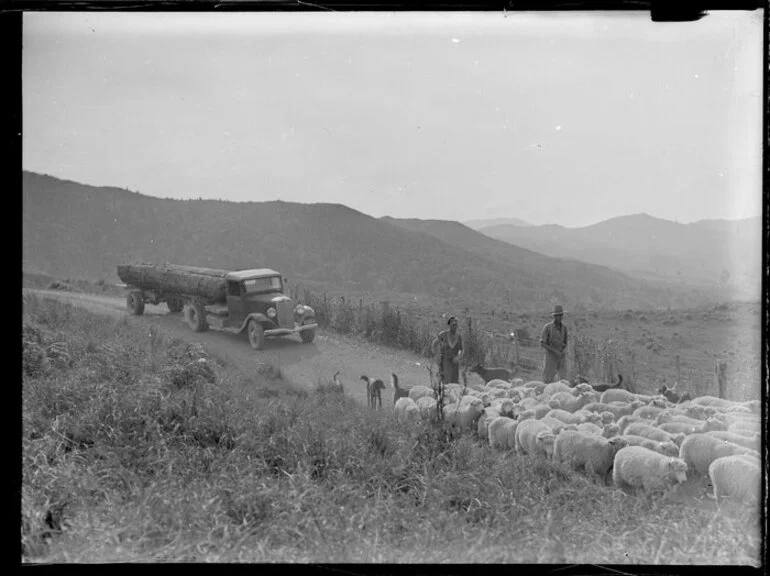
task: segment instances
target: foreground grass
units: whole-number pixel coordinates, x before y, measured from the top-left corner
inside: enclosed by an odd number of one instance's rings
[[[322,385],[313,393],[292,390],[272,371],[248,375],[235,372],[199,347],[148,333],[146,324],[111,320],[56,301],[27,296],[24,303],[23,356],[23,416],[22,559],[29,562],[441,562],[506,562],[678,564],[757,564],[760,556],[759,513],[727,514],[673,502],[658,495],[629,496],[549,462],[494,453],[470,436],[452,440],[434,426],[420,425],[407,429],[396,424],[390,412],[373,413]]]

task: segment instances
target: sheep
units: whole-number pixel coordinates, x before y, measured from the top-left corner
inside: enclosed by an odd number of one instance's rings
[[[558,392],[564,392],[568,393],[572,396],[572,388],[567,384],[561,381],[558,381],[547,384],[540,395],[545,399],[549,398]]]
[[[551,409],[549,406],[542,404],[538,404],[529,409],[533,412],[535,419],[540,419],[546,415]]]
[[[489,406],[495,408],[500,412],[500,414],[505,416],[512,417],[514,413],[514,408],[515,404],[511,399],[507,398],[501,398],[493,401]]]
[[[705,420],[718,414],[718,412],[716,408],[706,406],[702,406],[695,404],[690,404],[684,408],[684,414],[694,419],[701,420]]]
[[[706,406],[724,409],[735,405],[736,403],[728,400],[712,396],[701,396],[694,398],[696,399],[691,400],[691,404],[695,405]]]
[[[382,380],[378,379],[372,380],[366,375],[362,375],[360,379],[366,384],[366,388],[368,407],[375,410],[382,409],[382,395],[381,391],[385,389],[385,385]]]
[[[490,421],[487,430],[488,441],[491,449],[506,450],[514,447],[508,442],[509,434],[509,429],[512,424],[515,435],[515,428],[518,426],[518,422],[510,418],[500,416]]]
[[[506,390],[499,388],[485,388],[483,393],[487,395],[491,401],[500,398],[508,398]]]
[[[687,435],[706,432],[710,430],[724,430],[724,425],[713,418],[698,426],[683,422],[666,422],[662,423],[657,426],[660,430],[673,434],[681,433]]]
[[[539,420],[547,425],[548,425],[551,430],[554,434],[559,434],[563,430],[568,428],[576,430],[577,426],[574,424],[567,424],[560,420],[546,416]]]
[[[626,427],[624,434],[627,435],[637,435],[661,442],[672,441],[679,447],[686,436],[683,434],[671,434],[653,426],[639,422],[637,423],[633,423]]]
[[[588,395],[584,392],[581,393],[576,397],[569,392],[560,391],[562,392],[557,392],[551,396],[551,401],[557,401],[560,409],[565,410],[572,413],[580,409],[587,404],[589,404],[590,399]]]
[[[630,414],[642,405],[641,401],[635,400],[629,404],[621,402],[612,402],[607,404],[602,402],[586,404],[583,408],[586,410],[600,413],[606,411],[612,412],[616,419],[620,419],[622,416]]]
[[[613,465],[615,454],[626,445],[625,440],[621,437],[614,438],[609,440],[597,435],[588,434],[577,431],[565,430],[555,437],[553,456],[554,462],[567,464],[576,469],[583,468],[598,475],[606,481],[609,472]]]
[[[495,378],[485,383],[485,388],[500,388],[506,390],[506,391],[513,388],[511,383],[501,379]]]
[[[656,425],[668,422],[679,422],[689,424],[696,427],[701,426],[705,423],[705,421],[689,417],[684,413],[675,409],[673,410],[665,410],[658,414],[654,421]]]
[[[579,417],[575,418],[572,413],[559,409],[552,409],[544,416],[547,418],[556,419],[566,424],[578,424],[582,422],[582,421]]]
[[[759,423],[754,424],[746,422],[737,422],[730,425],[727,429],[728,431],[746,436],[752,436],[761,433],[761,427]]]
[[[640,419],[654,420],[658,415],[664,411],[664,409],[656,406],[646,405],[648,406],[642,406],[636,409],[632,414],[634,416]]]
[[[649,423],[650,421],[637,417],[633,415],[628,415],[620,418],[617,422],[619,429],[620,433],[623,434],[628,426],[634,423]]]
[[[616,423],[611,423],[604,426],[602,436],[609,439],[614,437],[620,435],[619,428]]]
[[[712,416],[728,426],[737,423],[742,423],[759,424],[760,420],[759,418],[753,415],[735,413],[735,412],[720,412]]]
[[[626,434],[622,437],[626,439],[628,445],[641,446],[648,449],[670,457],[679,457],[679,448],[672,442],[660,442],[636,435],[630,435]]]
[[[478,398],[466,396],[461,399],[457,412],[458,424],[461,430],[472,430],[477,423],[477,421],[484,413],[484,407],[482,402]]]
[[[410,389],[408,393],[408,397],[417,402],[420,398],[425,396],[434,397],[434,392],[432,388],[427,386],[421,385],[416,385]]]
[[[494,379],[500,379],[508,382],[512,382],[515,372],[504,368],[485,368],[482,363],[478,363],[471,368],[470,371],[479,375],[486,383]]]
[[[692,434],[685,439],[680,446],[679,457],[687,463],[689,468],[698,474],[704,475],[708,473],[709,466],[716,459],[722,457],[755,452],[750,449],[706,434]]]
[[[496,418],[501,416],[497,411],[487,412],[486,408],[484,414],[478,419],[477,424],[477,435],[479,439],[486,440],[488,439],[488,425]]]
[[[735,498],[749,505],[756,505],[759,501],[761,494],[761,484],[762,472],[760,466],[741,456],[728,456],[718,458],[711,463],[708,470],[709,479],[713,488],[713,498],[718,501],[722,497]]]
[[[605,426],[612,423],[615,423],[617,419],[616,418],[615,414],[609,411],[603,411],[599,413],[602,426]],[[591,412],[594,413],[596,412]]]
[[[421,416],[424,418],[433,418],[436,414],[436,409],[437,403],[436,399],[431,396],[422,396],[415,401],[420,411]]]
[[[628,403],[636,399],[636,395],[624,389],[613,388],[601,393],[600,402],[608,404],[614,401],[619,401]]]
[[[592,422],[584,422],[577,425],[577,431],[588,434],[593,434],[601,436],[603,433],[603,428]]]
[[[520,387],[524,385],[524,380],[520,378],[514,378],[511,382],[513,386],[518,387]]]
[[[517,454],[543,455],[549,457],[552,452],[553,440],[555,436],[548,425],[538,420],[527,419],[529,420],[519,421],[515,436],[515,449]]]
[[[415,401],[407,397],[402,397],[397,400],[394,405],[394,411],[396,419],[400,422],[414,421],[420,418],[420,410]]]
[[[391,373],[391,383],[394,389],[394,406],[399,398],[409,398],[409,389],[400,388],[398,378],[395,373]]]
[[[537,396],[541,395],[547,385],[540,381],[531,381],[524,384],[525,387],[532,389]]]
[[[710,436],[734,443],[759,452],[761,447],[760,436],[756,435],[752,437],[745,436],[727,431],[709,431],[705,433]]]
[[[615,456],[613,468],[613,481],[616,486],[622,489],[628,487],[636,488],[640,487],[644,490],[663,489],[667,488],[671,485],[685,482],[687,478],[687,463],[679,458],[665,456],[641,446],[632,446],[622,447]]]

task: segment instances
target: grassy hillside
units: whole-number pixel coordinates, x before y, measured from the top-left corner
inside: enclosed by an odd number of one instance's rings
[[[145,325],[136,320],[112,320],[55,301],[26,296],[23,304],[21,553],[24,562],[373,562],[679,564],[759,564],[761,551],[759,510],[710,507],[708,501],[682,499],[670,494],[625,494],[583,474],[546,460],[493,451],[470,435],[450,439],[439,427],[428,424],[407,427],[396,423],[391,411],[371,412],[320,384],[315,392],[292,391],[276,372],[242,374],[197,346],[154,334],[151,347]]]
[[[761,267],[761,220],[757,218],[736,221],[714,220],[682,224],[640,214],[615,218],[582,228],[566,228],[558,225],[526,226],[497,225],[481,228],[480,232],[491,237],[554,257],[566,257],[611,267],[648,278],[666,278],[698,285],[712,285],[728,287],[742,298],[757,299],[759,295]]]
[[[308,205],[282,202],[240,203],[207,200],[187,201],[154,198],[115,188],[98,188],[31,173],[23,173],[23,266],[26,271],[65,277],[115,279],[117,263],[135,260],[163,261],[220,268],[271,266],[296,279],[344,289],[428,295],[457,302],[483,300],[514,304],[521,309],[547,309],[555,298],[571,306],[575,303],[604,307],[639,307],[676,305],[677,289],[659,287],[598,267],[561,261],[520,249],[503,248],[502,243],[488,243],[481,234],[472,242],[442,238],[373,218],[341,205],[323,204]],[[699,295],[687,293],[691,300]]]

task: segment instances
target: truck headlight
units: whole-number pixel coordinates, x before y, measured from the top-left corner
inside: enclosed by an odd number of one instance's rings
[[[296,306],[294,312],[298,315],[303,315],[305,312],[306,308],[305,306],[300,304]]]
[[[275,309],[271,307],[267,309],[267,316],[272,319],[276,317],[277,313]]]

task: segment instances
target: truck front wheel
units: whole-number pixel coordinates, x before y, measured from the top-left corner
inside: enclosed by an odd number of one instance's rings
[[[191,329],[195,332],[204,332],[208,330],[208,324],[206,318],[206,314],[205,307],[199,303],[193,301],[187,308],[186,314],[188,323]]]
[[[128,293],[127,297],[127,308],[131,315],[142,315],[144,311],[145,306],[143,297],[141,292],[136,290]]]
[[[265,339],[264,328],[255,320],[253,319],[248,322],[247,331],[249,342],[252,348],[256,350],[260,350],[264,347]]]
[[[303,343],[312,343],[314,339],[315,335],[315,328],[306,330],[300,332],[300,336]]]

